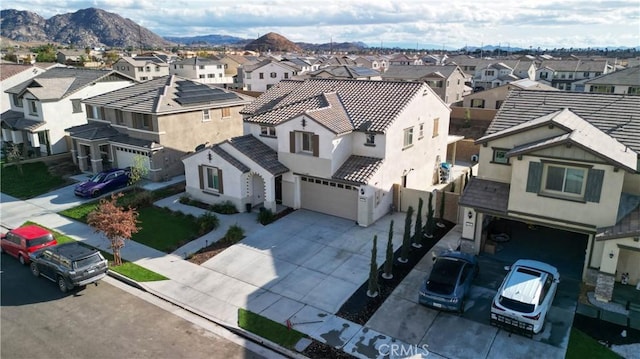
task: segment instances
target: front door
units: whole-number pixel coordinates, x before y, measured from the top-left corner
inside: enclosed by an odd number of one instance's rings
[[[277,176],[275,179],[275,200],[277,204],[282,204],[282,176]]]

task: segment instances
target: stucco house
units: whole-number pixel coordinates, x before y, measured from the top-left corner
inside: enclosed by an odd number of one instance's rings
[[[340,66],[327,66],[298,77],[307,76],[313,78],[322,78],[345,79],[368,80],[382,80],[381,76],[379,72],[368,67],[356,66],[342,65]]]
[[[536,72],[536,81],[539,81],[561,90],[572,91],[572,83],[580,80],[589,79],[605,74],[609,73],[613,71],[613,67],[608,60],[600,60],[590,59],[586,60],[576,59],[568,60],[548,60],[542,62]]]
[[[501,86],[490,89],[469,94],[464,97],[462,106],[466,108],[499,109],[511,90],[518,90],[533,91],[537,90],[554,91],[560,91],[548,85],[528,79],[521,79]]]
[[[635,66],[595,77],[593,78],[581,80],[571,83],[572,91],[583,92],[592,92],[640,95],[640,66]]]
[[[611,300],[614,281],[620,281],[622,273],[629,273],[629,282],[635,285],[640,279],[640,130],[640,96],[588,93],[569,93],[562,91],[512,91],[497,114],[484,136],[475,142],[480,145],[479,170],[476,178],[470,181],[459,202],[464,217],[463,238],[473,240],[476,253],[482,249],[484,237],[493,220],[507,220],[561,230],[565,239],[579,233],[583,239],[574,243],[578,257],[584,255],[583,280],[596,286],[596,298],[603,300]],[[545,248],[549,252],[559,249]]]
[[[169,64],[165,62],[158,56],[154,55],[150,56],[122,57],[113,64],[112,68],[117,71],[125,74],[133,78],[138,82],[151,80],[152,79],[169,75]]]
[[[225,72],[227,64],[221,62],[217,60],[195,56],[190,58],[176,61],[170,64],[169,70],[169,74],[194,80],[201,83],[212,84],[233,84],[233,77],[227,76]]]
[[[259,206],[275,211],[277,203],[292,208],[303,208],[353,220],[362,226],[367,226],[388,213],[393,200],[392,188],[395,183],[409,188],[426,189],[438,180],[437,170],[446,157],[447,139],[450,109],[425,83],[355,80],[308,79],[303,81],[289,80],[280,82],[243,109],[244,119],[244,135],[206,148],[184,158],[187,194],[208,204],[230,200],[240,209]]]
[[[132,85],[135,81],[128,77],[115,71],[103,70],[93,70],[78,68],[54,67],[34,77],[4,91],[12,97],[11,108],[0,115],[2,130],[2,141],[23,144],[23,152],[25,156],[32,157],[46,156],[68,152],[72,149],[65,129],[69,127],[87,123],[87,116],[81,102],[84,99]]]
[[[382,75],[383,80],[402,81],[422,81],[427,83],[440,97],[445,102],[449,104],[461,101],[465,95],[471,93],[471,89],[465,85],[467,78],[464,72],[456,65],[451,65],[439,66],[433,65],[427,66],[405,65],[391,65]]]
[[[242,70],[239,74],[242,73],[243,89],[249,91],[264,92],[277,83],[282,80],[291,79],[300,71],[298,68],[286,63],[268,59],[253,65],[243,65]]]
[[[184,173],[181,157],[197,148],[222,141],[230,137],[242,134],[242,117],[239,112],[244,106],[250,102],[250,98],[224,89],[175,76],[166,76],[89,98],[82,101],[86,108],[88,124],[72,127],[67,130],[73,142],[73,159],[82,171],[97,172],[106,167],[127,167],[133,165],[136,157],[141,158],[148,171],[148,178],[154,181],[159,181]]]

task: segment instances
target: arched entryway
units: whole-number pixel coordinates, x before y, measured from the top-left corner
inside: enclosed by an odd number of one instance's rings
[[[265,182],[263,178],[259,174],[254,172],[249,176],[248,187],[248,193],[251,205],[251,207],[262,206],[265,200]]]

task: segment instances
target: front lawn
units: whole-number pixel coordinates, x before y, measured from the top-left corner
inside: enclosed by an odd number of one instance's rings
[[[129,278],[137,282],[147,282],[152,281],[167,280],[168,278],[149,270],[134,263],[125,261],[123,259],[123,265],[115,267],[110,264],[113,262],[113,255],[107,252],[101,250],[102,255],[109,261],[110,265],[109,270],[116,272]],[[29,221],[22,224],[25,225],[32,224],[43,228],[51,232],[59,244],[74,242],[75,240],[54,230],[33,222]]]
[[[132,236],[132,240],[142,244],[164,252],[173,252],[174,250],[199,236],[199,226],[196,218],[192,216],[186,216],[179,212],[173,212],[167,209],[151,206],[139,209],[139,215],[138,219],[142,228],[140,231]]]
[[[15,165],[3,166],[0,178],[1,192],[20,199],[29,199],[48,192],[52,190],[60,187],[66,184],[66,180],[59,176],[52,175],[49,171],[47,165],[43,162],[34,162],[32,163],[25,163],[21,165],[22,171]]]
[[[575,328],[572,328],[565,358],[570,359],[594,358],[603,359],[617,359],[621,358],[619,355],[597,341],[583,332]]]
[[[241,308],[239,308],[238,317],[238,326],[261,337],[269,340],[283,347],[293,350],[295,345],[301,338],[305,337],[305,335],[293,329],[290,329],[281,324],[259,315]]]

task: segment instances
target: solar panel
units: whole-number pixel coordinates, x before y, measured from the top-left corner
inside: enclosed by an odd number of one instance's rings
[[[221,94],[208,94],[192,95],[178,98],[174,100],[182,105],[194,104],[199,103],[207,103],[211,102],[218,101],[233,99],[237,98],[235,94],[231,93],[223,93]]]

